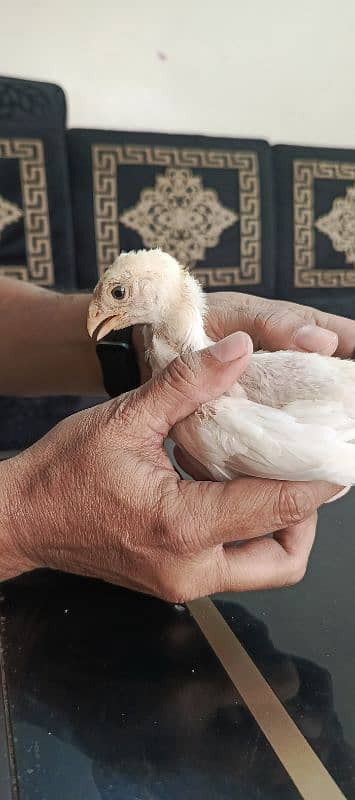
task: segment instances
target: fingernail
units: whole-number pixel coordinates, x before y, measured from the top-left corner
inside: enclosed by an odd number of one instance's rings
[[[294,343],[297,348],[308,352],[333,353],[338,343],[338,338],[336,333],[322,328],[315,325],[307,325],[300,328],[297,332],[294,338]]]
[[[330,499],[326,501],[326,505],[327,504],[331,503],[339,499],[344,496],[350,491],[351,488],[352,487],[348,486],[343,488],[343,489],[339,491],[333,496]]]
[[[209,352],[220,362],[225,363],[233,361],[253,352],[253,346],[252,341],[246,333],[238,331],[215,343],[209,347]]]

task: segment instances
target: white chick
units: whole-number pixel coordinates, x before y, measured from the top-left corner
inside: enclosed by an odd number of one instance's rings
[[[339,485],[347,486],[355,483],[355,363],[316,354],[285,351],[254,353],[240,381],[227,393],[215,401],[204,404],[199,411],[176,425],[170,436],[207,469],[215,480],[229,479],[242,475],[294,481],[326,480]],[[137,324],[144,324],[146,351],[153,373],[162,369],[179,354],[204,348],[212,343],[204,331],[205,300],[200,285],[175,259],[160,250],[122,253],[104,274],[95,288],[88,312],[88,332],[99,340],[111,331]]]

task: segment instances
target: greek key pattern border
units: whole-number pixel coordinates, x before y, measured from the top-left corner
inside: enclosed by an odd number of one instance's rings
[[[0,158],[11,159],[18,159],[20,167],[20,174],[24,219],[27,265],[15,266],[8,266],[0,265],[0,274],[28,280],[46,286],[52,286],[54,282],[54,269],[51,243],[45,166],[43,145],[40,140],[32,139],[6,139],[0,138]]]
[[[326,269],[317,268],[315,261],[314,198],[314,180],[318,179],[355,180],[355,163],[308,160],[293,160],[293,193],[294,215],[294,287],[299,288],[355,288],[355,269]]]
[[[94,144],[92,148],[93,192],[96,250],[96,254],[99,276],[111,264],[120,249],[118,219],[119,165],[151,165],[158,166],[221,169],[229,169],[237,171],[239,176],[240,254],[240,265],[234,267],[204,268],[194,268],[193,272],[205,287],[239,285],[260,285],[262,275],[261,252],[260,184],[258,158],[256,153],[243,151],[201,150],[186,148],[179,149],[166,146]]]

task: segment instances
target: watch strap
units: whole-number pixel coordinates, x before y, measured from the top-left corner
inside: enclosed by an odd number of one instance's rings
[[[132,328],[128,328],[121,331],[112,332],[108,337],[96,344],[96,350],[102,370],[104,386],[107,393],[110,397],[115,397],[123,393],[138,387],[140,384],[140,377],[139,370],[132,341]]]

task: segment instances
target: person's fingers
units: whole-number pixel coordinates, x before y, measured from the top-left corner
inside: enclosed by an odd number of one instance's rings
[[[337,335],[338,339],[338,346],[333,354],[342,358],[354,358],[355,354],[355,321],[351,319],[327,313],[311,307],[307,308],[298,304],[288,303],[285,304],[296,314],[302,314],[305,319],[307,318],[309,322],[323,328],[323,330],[331,331]]]
[[[248,542],[237,548],[226,548],[224,551],[226,563],[226,584],[222,591],[235,591],[256,590],[281,587],[299,582],[304,577],[309,557],[315,538],[317,518],[315,514],[301,522],[287,528],[272,537],[268,537],[258,541]]]
[[[316,324],[299,325],[295,319],[293,329],[289,333],[285,330],[285,336],[286,342],[289,334],[290,344],[289,348],[305,352],[316,352],[323,355],[333,355],[337,349],[338,345],[338,337],[336,333],[317,326]]]
[[[255,349],[262,348],[275,350],[290,347],[302,350],[318,352],[324,355],[336,355],[342,358],[353,358],[355,354],[355,321],[335,314],[328,314],[315,308],[281,300],[269,300],[244,295],[244,303],[241,299],[241,315],[248,324],[237,326],[240,330],[247,330],[254,342]],[[233,321],[232,304],[229,300],[229,312],[225,312],[225,337],[232,330],[237,330]],[[234,300],[235,311],[237,311],[235,298]],[[302,330],[305,326],[308,330]]]
[[[160,373],[136,392],[136,397],[144,417],[147,433],[152,430],[164,437],[175,424],[191,414],[202,404],[218,398],[236,382],[246,367],[252,352],[252,343],[250,337],[242,332],[237,332],[201,351],[189,353],[175,359]],[[139,426],[142,427],[142,419]]]
[[[206,296],[209,309],[206,322],[207,332],[214,338],[228,335],[234,330],[245,330],[253,340],[255,349],[277,350],[282,349],[296,349],[308,352],[312,351],[327,355],[335,354],[341,357],[353,357],[355,350],[355,321],[323,312],[313,308],[282,301],[273,301],[250,296],[230,293],[219,293]]]
[[[339,491],[339,487],[325,482],[315,482],[311,483],[268,480],[252,478],[242,478],[226,482],[190,481],[179,481],[178,488],[185,512],[180,524],[185,528],[182,532],[185,542],[190,536],[191,542],[191,549],[200,550],[223,543],[247,540],[272,532],[285,529],[297,524],[311,516],[319,507]]]

